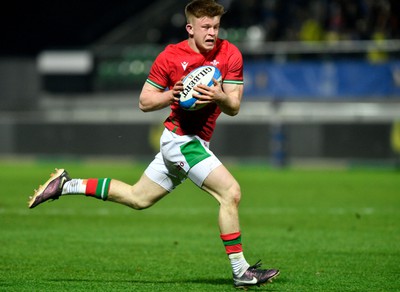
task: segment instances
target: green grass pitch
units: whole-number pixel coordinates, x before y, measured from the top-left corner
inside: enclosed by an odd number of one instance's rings
[[[46,180],[55,166],[67,168],[73,177],[111,177],[134,183],[145,167],[141,164],[70,162],[45,163],[41,162],[22,163],[2,161],[0,165],[0,291],[233,291],[230,266],[221,242],[217,225],[217,202],[188,181],[150,209],[138,211],[116,204],[78,196],[63,197],[59,200],[41,205],[31,211],[27,207],[27,198],[38,185]],[[240,208],[243,245],[247,260],[252,264],[261,259],[265,267],[275,267],[281,269],[281,275],[271,284],[250,290],[259,291],[400,291],[400,173],[389,169],[290,169],[276,170],[260,166],[232,165],[228,166],[241,184],[243,196]]]

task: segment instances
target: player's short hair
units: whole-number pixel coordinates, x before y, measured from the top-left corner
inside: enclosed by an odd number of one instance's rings
[[[191,17],[200,18],[205,17],[209,17],[222,16],[225,12],[225,11],[224,7],[220,4],[213,0],[193,0],[185,6],[185,14],[188,24],[190,21]]]

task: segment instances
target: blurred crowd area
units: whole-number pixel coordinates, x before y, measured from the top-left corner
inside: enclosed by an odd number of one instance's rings
[[[395,39],[400,38],[400,0],[394,0],[245,0],[221,0],[220,3],[224,5],[229,12],[224,17],[224,26],[231,27],[251,28],[256,36],[264,41],[314,41]]]
[[[242,51],[246,61],[270,61],[282,63],[287,61],[318,60],[357,60],[373,63],[383,63],[400,58],[398,40],[395,47],[381,45],[383,40],[400,39],[400,0],[218,0],[228,10],[221,21],[220,37],[240,45]],[[146,77],[153,61],[162,46],[169,43],[176,43],[188,37],[184,28],[186,20],[182,8],[177,0],[169,11],[163,11],[165,17],[161,17],[159,12],[144,18],[148,20],[148,29],[143,31],[135,30],[132,25],[125,26],[125,37],[121,43],[136,45],[131,47],[125,47],[118,56],[104,54],[105,58],[98,58],[96,88],[121,88],[127,83],[130,87],[135,79],[138,87],[142,86],[142,79]],[[325,41],[334,46],[327,46],[325,42],[320,46],[304,44],[305,41]],[[328,80],[334,70],[330,67],[326,73]],[[393,75],[394,80],[398,80],[398,68]],[[273,42],[285,42],[274,47]],[[254,80],[261,79],[266,84],[263,76]],[[369,41],[364,43],[354,41]]]

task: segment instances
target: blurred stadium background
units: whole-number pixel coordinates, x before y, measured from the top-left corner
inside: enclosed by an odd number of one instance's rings
[[[241,113],[235,118],[221,117],[211,147],[218,155],[240,159],[269,162],[279,166],[288,164],[317,162],[342,163],[373,163],[394,165],[400,153],[400,3],[396,0],[250,0],[222,0],[223,4],[229,12],[224,16],[220,36],[233,42],[242,50],[245,61],[245,94]],[[1,11],[0,82],[0,156],[51,156],[70,157],[101,156],[146,158],[155,155],[159,127],[168,111],[142,114],[137,107],[138,95],[153,60],[166,44],[186,38],[183,8],[185,1],[162,0],[154,1],[125,0],[121,1],[39,1],[29,2],[15,1]]]

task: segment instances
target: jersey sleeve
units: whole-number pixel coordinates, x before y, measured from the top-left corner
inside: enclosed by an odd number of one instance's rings
[[[223,82],[225,83],[236,84],[243,84],[243,58],[241,53],[237,47],[231,44],[229,51],[228,58],[228,71]]]
[[[168,87],[168,68],[167,59],[165,51],[163,51],[157,56],[152,65],[148,76],[146,80],[146,82],[162,90]]]

